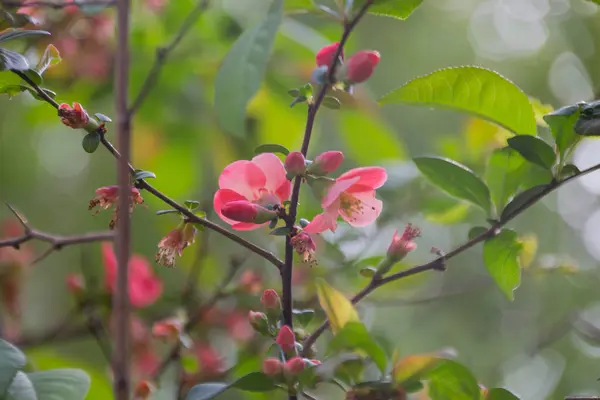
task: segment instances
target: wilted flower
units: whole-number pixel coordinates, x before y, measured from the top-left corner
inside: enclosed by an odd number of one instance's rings
[[[105,210],[118,203],[119,193],[119,187],[116,185],[112,186],[108,186],[99,188],[96,191],[96,196],[90,200],[89,209],[90,210],[94,209],[97,205],[101,209]],[[130,214],[134,210],[136,205],[143,203],[143,199],[138,189],[132,186],[130,194],[131,198],[130,207]],[[109,225],[110,229],[114,229],[117,225],[118,219],[118,205],[116,205]],[[97,210],[94,214],[98,214],[99,210]]]
[[[264,153],[254,157],[251,161],[239,160],[229,165],[224,169],[219,178],[219,188],[214,197],[214,208],[219,216],[235,230],[250,230],[258,228],[262,225],[268,223],[272,216],[269,212],[280,206],[282,202],[288,200],[291,193],[291,183],[286,177],[286,172],[280,159],[274,153]],[[249,202],[261,207],[259,209],[241,205],[240,201]],[[232,207],[226,206],[233,201],[236,205]],[[225,215],[224,208],[229,216]]]
[[[308,233],[301,231],[292,237],[290,241],[292,246],[296,251],[303,258],[303,262],[316,265],[317,261],[315,257],[316,246],[310,235]]]
[[[72,107],[65,103],[60,104],[58,108],[58,114],[60,118],[62,123],[67,126],[75,129],[84,128],[89,122],[89,118],[88,114],[84,108],[80,104],[75,102]]]
[[[181,257],[184,249],[188,246],[194,243],[195,237],[197,230],[193,224],[185,222],[171,231],[159,242],[158,247],[159,249],[156,255],[155,259],[158,264],[169,267],[174,267],[176,254]]]
[[[398,235],[398,231],[396,230],[393,236],[392,241],[387,251],[387,255],[393,262],[397,262],[401,260],[410,252],[416,249],[417,245],[413,240],[415,238],[420,236],[420,230],[416,227],[411,224],[407,224],[403,231],[402,235]]]
[[[383,203],[375,197],[375,190],[383,185],[387,179],[385,168],[375,167],[363,167],[350,170],[343,174],[330,186],[321,202],[324,212],[314,217],[310,224],[305,227],[304,231],[310,233],[321,233],[328,229],[335,233],[337,226],[337,219],[340,215],[347,223],[354,227],[362,227],[370,224],[381,214]]]

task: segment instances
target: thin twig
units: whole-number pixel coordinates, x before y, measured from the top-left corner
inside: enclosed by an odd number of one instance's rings
[[[130,377],[130,350],[129,346],[130,338],[130,310],[128,280],[129,275],[128,264],[130,253],[131,226],[130,213],[131,198],[130,194],[130,172],[131,122],[128,110],[129,69],[130,65],[129,42],[130,0],[119,0],[117,7],[117,43],[115,67],[115,79],[114,83],[116,116],[116,131],[121,157],[117,159],[117,175],[119,190],[117,217],[118,222],[116,248],[117,269],[116,290],[113,299],[113,310],[116,322],[113,359],[114,391],[116,400],[128,400],[131,386]]]
[[[352,303],[356,304],[373,291],[379,287],[391,282],[426,271],[435,270],[445,270],[446,261],[460,254],[481,242],[496,235],[502,228],[516,217],[546,196],[565,184],[595,171],[600,170],[600,164],[599,164],[586,169],[575,175],[571,176],[560,182],[554,181],[547,185],[545,189],[524,203],[513,212],[502,220],[497,222],[486,231],[454,249],[450,252],[435,259],[428,263],[410,268],[380,279],[374,279],[370,283],[351,299]],[[330,322],[326,320],[304,341],[303,346],[305,355],[321,334],[326,330]]]
[[[111,7],[116,5],[116,1],[112,0],[107,1],[97,0],[93,0],[65,1],[61,2],[45,1],[18,1],[0,0],[0,4],[4,7],[12,8],[29,7],[40,7],[58,9],[69,7],[103,6]]]
[[[154,63],[137,96],[129,109],[130,116],[133,116],[141,106],[155,85],[160,75],[162,69],[172,51],[174,50],[184,37],[191,29],[197,20],[209,6],[209,0],[199,0],[193,10],[186,17],[175,36],[168,45],[157,49]]]

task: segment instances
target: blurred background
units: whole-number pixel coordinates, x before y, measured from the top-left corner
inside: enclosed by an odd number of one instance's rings
[[[335,234],[323,234],[317,243],[318,266],[296,265],[294,297],[299,308],[317,306],[313,281],[320,276],[350,297],[369,281],[358,273],[384,253],[395,230],[410,222],[423,230],[416,249],[398,269],[432,260],[431,246],[447,251],[466,241],[469,228],[486,223],[483,212],[449,197],[422,180],[410,160],[414,155],[435,154],[451,157],[484,175],[487,155],[505,143],[506,133],[494,125],[453,112],[395,105],[377,106],[374,100],[412,78],[446,67],[473,64],[494,69],[521,87],[529,95],[554,108],[595,98],[600,80],[600,30],[598,6],[583,0],[426,0],[407,21],[368,15],[352,35],[346,55],[365,48],[379,51],[383,58],[373,78],[356,89],[355,100],[338,110],[320,110],[308,158],[327,150],[342,150],[347,157],[341,170],[368,165],[386,166],[390,179],[377,195],[384,201],[384,212],[375,224],[364,229],[350,229],[342,223]],[[522,282],[512,303],[492,284],[481,259],[481,245],[450,261],[446,273],[429,272],[383,287],[358,306],[363,319],[386,347],[405,355],[451,347],[485,387],[504,386],[526,400],[561,399],[570,394],[600,394],[600,307],[598,262],[600,258],[600,173],[596,172],[559,189],[509,225],[528,238],[530,262],[524,270]],[[220,171],[233,160],[251,158],[257,144],[276,143],[299,149],[306,119],[306,105],[291,107],[287,91],[307,83],[314,65],[314,55],[320,47],[340,39],[341,28],[324,13],[298,11],[293,0],[285,0],[287,11],[262,87],[249,106],[245,136],[232,136],[220,130],[212,110],[214,78],[222,58],[239,34],[263,16],[270,2],[254,0],[215,0],[171,55],[156,85],[134,119],[132,164],[157,174],[156,187],[177,201],[198,200],[216,223],[210,206]],[[201,307],[227,275],[234,256],[245,261],[227,287],[233,295],[217,302],[193,336],[197,346],[187,358],[186,371],[200,379],[222,379],[221,371],[232,377],[257,369],[268,345],[249,330],[246,311],[258,308],[262,288],[279,288],[279,275],[271,265],[216,234],[203,231],[172,270],[153,263],[158,241],[179,222],[173,214],[155,216],[166,205],[142,192],[147,208],[138,207],[133,215],[133,251],[146,258],[165,286],[158,302],[135,312],[145,330],[160,316],[166,316],[178,307],[193,264],[199,264],[197,300],[190,307]],[[35,228],[52,233],[71,234],[107,229],[110,210],[92,216],[87,206],[96,188],[116,183],[115,160],[102,148],[90,155],[81,149],[82,132],[62,126],[53,108],[26,94],[0,97],[0,200],[18,208]],[[44,86],[56,92],[58,102],[80,102],[89,111],[113,116],[112,68],[115,43],[113,9],[34,9],[29,11],[52,36],[10,43],[35,61],[50,42],[58,49],[64,61],[46,72]],[[65,284],[67,274],[84,272],[88,286],[101,293],[105,288],[100,244],[67,248],[28,268],[19,292],[21,312],[20,338],[37,338],[71,318],[75,303]],[[157,48],[167,44],[196,3],[191,0],[133,0],[131,94],[136,96],[153,62]],[[80,367],[90,373],[93,381],[89,399],[111,399],[108,366],[93,337],[83,330],[82,335],[23,346],[34,368]],[[598,162],[600,141],[585,139],[574,155],[574,162],[581,170]],[[240,235],[282,256],[283,240],[261,230]],[[302,190],[300,216],[310,219],[320,210],[309,190]],[[157,399],[172,399],[175,370],[170,369]],[[322,398],[343,398],[340,390],[323,388]],[[268,398],[231,392],[222,398]],[[0,84],[15,83],[12,74],[1,72]],[[159,358],[168,346],[156,342],[152,351]],[[37,255],[46,250],[43,243],[28,244]],[[13,218],[5,206],[0,207],[0,221]],[[74,325],[86,319],[77,310]],[[99,314],[106,315],[105,307],[98,305]],[[108,138],[115,141],[110,124]]]

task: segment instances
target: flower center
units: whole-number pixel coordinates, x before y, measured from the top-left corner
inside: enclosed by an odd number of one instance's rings
[[[363,204],[361,200],[345,192],[342,192],[339,198],[340,200],[340,209],[345,215],[353,220],[357,220],[353,216],[357,214],[363,214]]]
[[[272,209],[276,205],[280,205],[280,201],[278,197],[269,192],[268,190],[264,189],[260,189],[259,193],[259,197],[257,200],[253,201],[254,203],[262,206],[268,209]]]

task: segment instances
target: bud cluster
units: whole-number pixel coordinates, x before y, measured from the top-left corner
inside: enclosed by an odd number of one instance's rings
[[[336,82],[340,81],[350,85],[366,81],[373,73],[380,60],[380,56],[379,52],[371,50],[363,50],[356,53],[350,57],[345,61],[343,51],[340,52],[337,58],[339,43],[334,43],[322,48],[316,55],[316,63],[317,67],[313,70],[312,78],[315,83],[321,84],[330,83],[331,78]],[[329,71],[336,62],[335,72],[335,76],[331,77]]]

